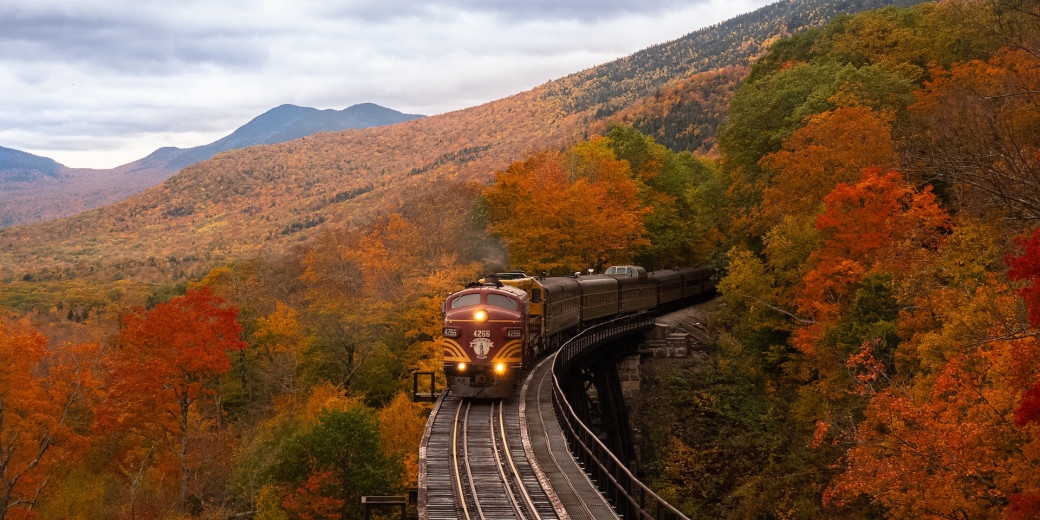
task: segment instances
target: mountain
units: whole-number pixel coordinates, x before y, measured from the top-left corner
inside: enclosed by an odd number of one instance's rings
[[[8,148],[0,147],[0,183],[19,182],[33,182],[44,178],[59,179],[64,167],[54,160]]]
[[[918,2],[875,0],[784,0],[748,14],[506,98],[475,107],[389,126],[314,134],[294,141],[230,151],[187,167],[162,184],[129,199],[70,218],[0,230],[0,278],[51,279],[86,275],[155,280],[201,275],[213,264],[259,254],[276,254],[306,242],[326,228],[364,222],[382,212],[408,209],[408,199],[435,191],[442,204],[452,204],[451,190],[458,185],[490,182],[494,173],[538,150],[569,145],[618,121],[659,94],[700,74],[730,67],[743,70],[771,43],[788,34],[821,25],[838,14]],[[684,110],[698,110],[696,104],[686,104]]]
[[[250,121],[229,135],[209,144],[186,149],[165,146],[137,161],[109,170],[70,168],[50,159],[6,148],[0,148],[0,190],[4,203],[0,208],[0,227],[22,224],[69,216],[89,209],[118,201],[158,184],[186,166],[208,159],[221,152],[253,146],[281,143],[317,133],[382,126],[412,120],[423,116],[403,113],[371,103],[362,103],[340,110],[323,110],[286,104],[270,110]]]
[[[423,117],[419,115],[405,114],[371,103],[365,103],[352,106],[342,110],[322,110],[285,104],[270,110],[252,120],[227,136],[207,145],[186,149],[168,147],[157,150],[148,156],[131,164],[144,169],[161,165],[167,170],[177,171],[189,165],[208,159],[221,152],[258,145],[277,144],[321,132],[331,132],[388,125]]]

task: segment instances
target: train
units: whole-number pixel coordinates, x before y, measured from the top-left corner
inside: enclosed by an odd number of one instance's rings
[[[534,277],[521,272],[508,272],[489,275],[448,296],[442,304],[444,357],[443,366],[449,392],[467,398],[507,398],[513,395],[521,371],[543,355],[556,349],[566,341],[587,327],[625,315],[652,312],[662,313],[715,290],[711,269],[706,266],[685,267],[648,272],[642,267],[631,265],[611,266],[601,274],[581,274],[559,277]]]

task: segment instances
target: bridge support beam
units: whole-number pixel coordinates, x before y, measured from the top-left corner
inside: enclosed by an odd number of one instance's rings
[[[608,448],[630,469],[634,470],[637,462],[632,431],[628,417],[628,410],[625,403],[623,387],[616,360],[609,356],[601,356],[578,366],[570,376],[565,378],[565,392],[569,401],[582,422],[592,430]]]

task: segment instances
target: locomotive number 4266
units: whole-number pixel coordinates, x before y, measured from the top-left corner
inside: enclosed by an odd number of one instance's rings
[[[490,338],[491,336],[491,331],[489,330],[475,330],[474,333],[474,337],[477,338]]]

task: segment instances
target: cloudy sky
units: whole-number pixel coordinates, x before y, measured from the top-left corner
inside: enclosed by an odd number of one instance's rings
[[[48,157],[71,167],[111,168],[138,159],[162,146],[190,147],[210,143],[279,104],[339,109],[369,101],[404,112],[431,115],[469,107],[529,89],[553,79],[618,58],[769,4],[772,0],[118,0],[6,0],[0,3],[0,145]]]

